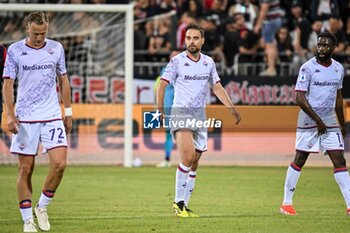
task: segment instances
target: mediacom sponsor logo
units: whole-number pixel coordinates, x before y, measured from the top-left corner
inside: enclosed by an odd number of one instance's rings
[[[42,65],[35,64],[31,66],[24,65],[23,68],[24,71],[41,70],[44,69],[53,69],[53,65],[52,64]]]

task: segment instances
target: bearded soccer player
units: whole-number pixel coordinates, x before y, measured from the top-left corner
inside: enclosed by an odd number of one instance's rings
[[[344,70],[341,64],[331,57],[336,45],[336,39],[332,33],[325,32],[318,35],[317,48],[316,57],[312,58],[303,65],[300,70],[295,89],[297,93],[296,100],[301,109],[299,113],[296,137],[296,154],[294,160],[290,165],[287,171],[286,179],[284,189],[284,197],[282,206],[280,208],[281,213],[288,215],[295,215],[297,214],[293,206],[293,197],[301,171],[310,153],[317,153],[321,151],[328,154],[334,166],[334,178],[340,189],[345,200],[347,208],[347,214],[350,215],[350,181],[349,174],[346,167],[346,161],[344,157],[344,139],[346,135],[343,108],[343,101],[341,91],[343,80]]]
[[[186,27],[185,42],[187,49],[183,52],[172,58],[168,64],[162,77],[157,92],[157,106],[159,111],[164,113],[164,91],[169,82],[174,86],[175,93],[171,116],[171,121],[177,121],[179,115],[186,117],[185,115],[190,115],[195,120],[201,120],[205,119],[205,109],[208,86],[211,86],[215,94],[225,106],[229,108],[233,116],[236,120],[237,125],[241,119],[239,112],[235,108],[221,84],[213,59],[210,57],[201,53],[201,49],[204,42],[204,30],[196,24],[191,24]],[[181,217],[199,217],[192,210],[188,209],[188,204],[195,185],[196,173],[201,155],[207,150],[207,129],[203,128],[179,127],[171,127],[171,131],[176,141],[181,159],[176,172],[175,197],[173,208],[176,216]]]
[[[8,49],[5,67],[3,76],[4,80],[3,92],[7,118],[7,124],[9,131],[13,133],[12,142],[10,149],[11,153],[16,154],[18,158],[18,171],[17,188],[20,211],[24,222],[23,232],[37,232],[37,227],[33,220],[32,203],[32,184],[31,179],[38,150],[39,142],[48,152],[50,167],[40,198],[34,210],[40,229],[44,231],[50,230],[50,224],[48,220],[47,207],[51,202],[60,183],[66,166],[67,146],[67,136],[72,126],[72,116],[70,88],[66,72],[64,49],[60,43],[46,38],[49,24],[49,20],[46,14],[42,12],[32,12],[25,19],[25,24],[28,37],[12,44]],[[62,100],[65,107],[65,116],[63,121],[62,119],[56,84],[57,78],[61,89]],[[14,101],[13,96],[15,79],[18,79],[16,109],[14,109]]]

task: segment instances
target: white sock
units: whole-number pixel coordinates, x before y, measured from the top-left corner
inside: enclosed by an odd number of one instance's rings
[[[189,175],[190,167],[187,167],[181,163],[179,163],[176,173],[175,193],[175,202],[183,201],[184,200],[184,196],[187,184],[187,180]]]
[[[196,172],[194,171],[190,171],[189,174],[187,181],[187,186],[185,191],[184,200],[186,206],[188,205],[189,201],[194,189],[196,176]]]
[[[32,220],[33,220],[33,216],[31,200],[22,200],[19,204],[20,209],[19,209],[21,213],[23,221],[26,222]]]
[[[284,194],[283,205],[291,205],[296,186],[300,175],[301,169],[293,163],[292,162],[288,168],[285,183],[284,190]]]
[[[37,207],[40,208],[47,208],[47,207],[51,202],[54,196],[54,191],[47,190],[43,190],[43,191],[40,197]]]
[[[346,203],[347,208],[350,208],[350,180],[349,173],[346,168],[339,168],[334,170],[334,176],[337,183],[343,195],[344,199]]]

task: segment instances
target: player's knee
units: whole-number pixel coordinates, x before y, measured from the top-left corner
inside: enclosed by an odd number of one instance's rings
[[[345,158],[340,158],[338,159],[334,161],[333,160],[333,164],[334,168],[342,168],[346,167],[346,162]]]
[[[304,158],[296,157],[293,162],[295,165],[301,168],[305,165],[306,161],[306,158]]]
[[[183,160],[182,158],[182,162],[185,166],[189,167],[192,167],[193,163],[193,158],[184,158]]]
[[[64,161],[58,161],[60,162],[55,162],[57,163],[53,164],[53,168],[55,172],[59,174],[63,174],[64,171],[66,167],[66,162]]]
[[[21,164],[19,167],[19,176],[22,177],[30,177],[32,175],[33,171],[33,166],[32,166],[28,164]]]

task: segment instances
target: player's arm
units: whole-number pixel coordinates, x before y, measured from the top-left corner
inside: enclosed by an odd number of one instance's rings
[[[70,86],[67,74],[64,74],[58,78],[59,82],[59,86],[60,86],[62,102],[63,102],[65,110],[64,125],[65,125],[66,133],[68,133],[71,131],[72,127],[72,118],[71,99],[71,93]]]
[[[217,83],[213,85],[213,90],[215,94],[224,105],[230,109],[231,113],[235,118],[236,120],[236,124],[237,124],[241,121],[241,117],[239,112],[236,110],[227,93],[219,81]]]
[[[9,131],[15,134],[17,134],[18,130],[19,120],[16,118],[14,108],[14,90],[13,86],[15,81],[13,79],[7,78],[5,80],[4,78],[3,91],[2,89],[4,103],[7,115],[7,124]]]
[[[341,90],[339,90],[337,91],[336,106],[336,112],[339,124],[340,124],[341,130],[343,137],[344,139],[346,135],[345,125],[345,121],[343,107],[343,99],[342,95]]]
[[[296,97],[296,101],[297,103],[303,111],[315,121],[317,125],[318,133],[320,135],[325,133],[326,131],[326,126],[319,116],[313,110],[305,96],[305,92],[301,91],[297,91]]]
[[[161,79],[158,86],[157,91],[157,95],[156,99],[157,101],[156,105],[158,110],[162,113],[164,113],[164,99],[165,89],[168,84],[168,82],[162,79]]]

